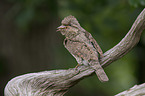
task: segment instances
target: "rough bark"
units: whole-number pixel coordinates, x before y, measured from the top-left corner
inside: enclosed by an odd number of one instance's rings
[[[144,83],[140,85],[136,85],[129,89],[120,93],[114,96],[145,96],[145,83]]]
[[[74,68],[73,68],[66,70],[57,70],[47,71],[35,73],[31,73],[23,75],[16,77],[9,81],[5,88],[5,96],[47,96],[61,96],[66,93],[69,88],[73,86],[81,80],[88,76],[91,76],[94,72],[94,70],[90,68],[88,67],[90,66],[79,66],[77,70]],[[114,61],[120,58],[126,54],[139,42],[141,34],[145,27],[145,9],[144,9],[137,18],[129,31],[123,39],[115,46],[103,54],[104,56],[104,57],[100,59],[100,62],[103,68],[110,64]]]

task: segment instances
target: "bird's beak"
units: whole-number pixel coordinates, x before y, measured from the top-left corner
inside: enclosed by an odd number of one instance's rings
[[[56,29],[65,29],[67,27],[63,25],[60,26]]]
[[[57,28],[58,30],[56,31],[60,31],[62,29],[66,29],[66,26],[62,25]]]

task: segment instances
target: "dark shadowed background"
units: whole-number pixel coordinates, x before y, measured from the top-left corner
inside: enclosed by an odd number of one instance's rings
[[[142,10],[145,6],[145,0],[0,0],[0,92],[3,96],[3,91],[5,86],[8,81],[16,76],[32,72],[36,72],[48,70],[59,69],[66,69],[74,67],[78,64],[75,60],[64,47],[62,42],[64,38],[59,32],[56,32],[56,28],[60,25],[61,20],[66,16],[70,15],[74,15],[79,21],[82,27],[91,33],[100,45],[104,52],[111,48],[116,44],[123,38],[130,28],[138,15]],[[105,68],[106,72],[111,81],[105,83],[101,83],[96,76],[89,77],[83,80],[78,84],[70,89],[65,95],[66,96],[111,96],[116,94],[131,87],[135,84],[140,84],[145,82],[145,33],[143,32],[141,39],[138,45],[130,52],[122,58]]]

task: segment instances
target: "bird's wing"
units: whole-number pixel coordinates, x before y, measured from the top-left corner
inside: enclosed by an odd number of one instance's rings
[[[98,52],[100,55],[100,57],[103,57],[103,52],[99,45],[89,32],[85,31],[85,34],[86,36],[90,41],[94,47]]]

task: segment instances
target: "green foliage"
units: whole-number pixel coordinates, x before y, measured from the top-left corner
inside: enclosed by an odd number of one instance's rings
[[[144,6],[145,6],[145,0],[129,0],[129,4],[135,7]]]
[[[12,11],[20,10],[19,11],[15,16],[16,17],[15,20],[17,27],[21,29],[22,31],[20,32],[24,32],[29,30],[31,26],[35,23],[39,23],[43,24],[49,21],[53,16],[57,15],[57,4],[56,0],[18,0],[20,1],[14,0],[8,0],[9,2],[13,2],[17,3],[12,7],[17,7],[13,10],[9,10]],[[11,13],[10,15],[12,15]]]

